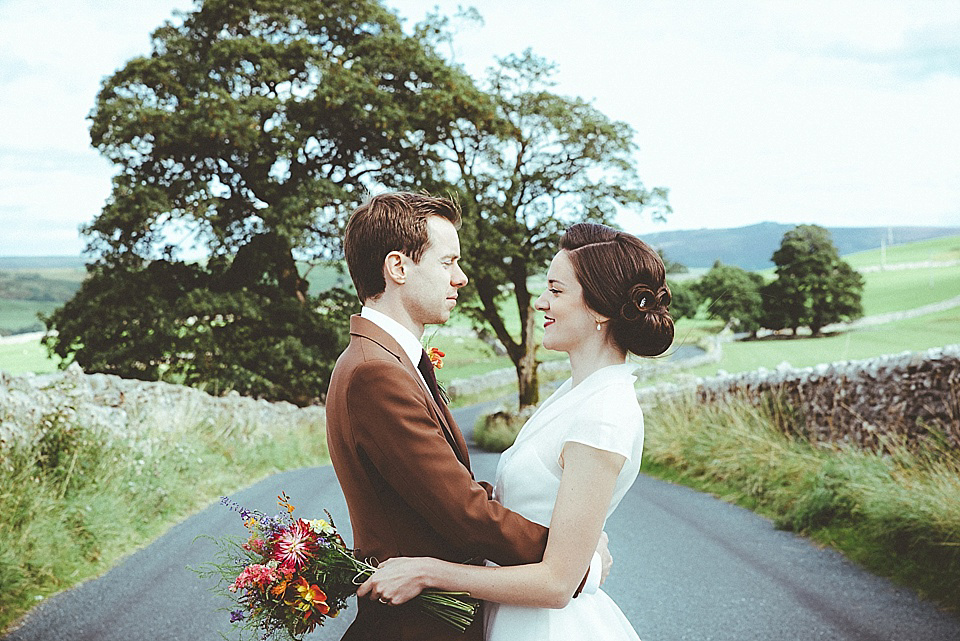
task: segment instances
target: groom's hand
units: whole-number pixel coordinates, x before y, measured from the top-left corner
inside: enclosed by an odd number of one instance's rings
[[[603,584],[611,571],[613,563],[613,559],[608,549],[608,537],[605,531],[602,530],[596,551],[601,556],[601,571],[600,584]]]

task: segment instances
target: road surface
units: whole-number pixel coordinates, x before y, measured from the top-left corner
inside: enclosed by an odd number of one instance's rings
[[[752,513],[700,493],[641,475],[607,526],[616,566],[604,589],[617,601],[644,641],[960,641],[960,619],[942,613],[910,592],[861,570],[833,551],[822,549],[795,535],[774,529],[770,522]],[[184,521],[104,575],[51,598],[34,609],[3,641],[192,641],[220,639],[220,632],[230,635],[228,601],[216,595],[186,566],[197,566],[211,557],[212,545],[197,535],[244,535],[239,516],[216,504]],[[292,497],[299,514],[310,518],[329,508],[342,532],[349,532],[346,506],[330,466],[280,473],[232,496],[243,505],[272,513],[277,494],[284,490]],[[318,641],[339,639],[352,617],[352,608],[307,638]],[[498,456],[473,452],[473,465],[478,478],[492,478]],[[467,433],[483,406],[453,412]]]

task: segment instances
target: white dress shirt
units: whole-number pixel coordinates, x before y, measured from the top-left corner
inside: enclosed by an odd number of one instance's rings
[[[360,316],[374,323],[394,338],[408,356],[415,368],[417,375],[427,388],[429,388],[418,368],[422,353],[424,349],[416,336],[405,327],[387,315],[363,305]]]

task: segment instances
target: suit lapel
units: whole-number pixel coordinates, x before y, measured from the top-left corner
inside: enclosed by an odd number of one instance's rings
[[[445,436],[447,440],[457,457],[463,465],[469,469],[469,461],[466,450],[466,446],[462,435],[459,429],[445,405],[441,408],[437,403],[432,394],[420,380],[418,375],[417,379],[421,388],[425,393],[435,416],[439,421]]]
[[[448,407],[444,404],[442,408],[442,413],[445,420],[445,426],[449,435],[453,440],[452,446],[459,459],[469,471],[470,463],[467,445],[461,431],[452,416]]]
[[[445,438],[459,460],[468,470],[470,469],[469,458],[465,441],[449,410],[445,405],[441,408],[425,384],[416,368],[400,345],[384,330],[373,322],[354,314],[350,320],[350,335],[366,338],[375,342],[398,359],[408,371],[425,397],[429,406],[440,425]]]

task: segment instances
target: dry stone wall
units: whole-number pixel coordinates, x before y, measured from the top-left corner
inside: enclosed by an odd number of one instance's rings
[[[324,424],[324,410],[320,406],[303,408],[287,403],[276,403],[244,397],[234,393],[219,398],[193,388],[165,383],[134,380],[101,374],[84,374],[78,366],[73,365],[65,371],[53,374],[17,376],[0,371],[0,441],[10,443],[17,440],[35,438],[37,426],[48,416],[56,414],[74,422],[117,438],[134,438],[149,430],[176,430],[205,420],[215,424],[244,426],[243,433],[253,433],[262,426],[292,424],[305,418]]]
[[[839,362],[804,368],[794,368],[784,364],[774,370],[764,370],[699,380],[693,385],[661,386],[640,390],[641,401],[651,402],[664,395],[693,393],[700,402],[709,402],[731,396],[743,398],[753,403],[773,403],[774,408],[786,415],[793,429],[814,441],[851,443],[870,448],[882,447],[886,438],[903,439],[913,443],[931,438],[930,427],[945,438],[952,448],[960,449],[960,344],[919,352],[907,352],[863,360]]]

